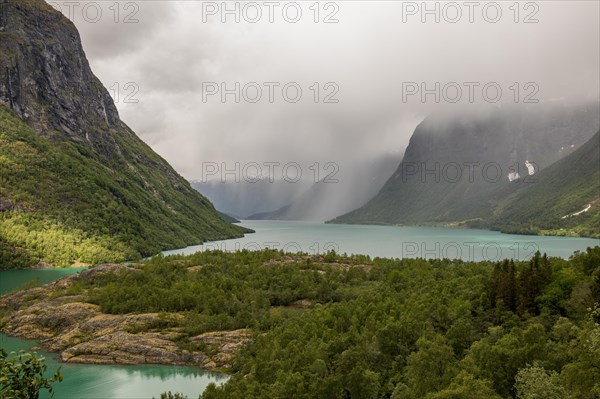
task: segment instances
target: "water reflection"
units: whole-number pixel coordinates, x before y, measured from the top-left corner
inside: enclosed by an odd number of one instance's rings
[[[71,364],[61,363],[57,355],[43,351],[37,350],[38,355],[46,356],[49,376],[60,366],[65,378],[63,382],[55,385],[55,399],[133,399],[159,397],[162,392],[168,391],[185,393],[190,399],[196,399],[210,383],[220,384],[227,381],[228,376],[204,371],[194,367],[150,365],[130,366]],[[0,334],[0,346],[9,351],[25,350],[30,351],[40,344],[35,341],[19,339]],[[49,399],[50,395],[43,391],[39,399]]]
[[[57,279],[68,275],[75,274],[87,268],[65,268],[63,269],[38,269],[12,270],[0,271],[0,295],[3,295],[15,289],[23,286],[38,279],[40,284],[46,284]]]

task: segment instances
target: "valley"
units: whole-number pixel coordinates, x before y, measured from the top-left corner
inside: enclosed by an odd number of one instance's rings
[[[398,25],[398,16],[414,16],[421,10],[403,2],[286,3],[279,21],[252,20],[248,9],[261,13],[265,4],[232,2],[233,11],[205,2],[95,2],[79,4],[32,0],[0,0],[0,399],[290,399],[598,399],[600,395],[600,199],[599,5],[593,2],[507,4],[504,20],[460,21],[427,21],[432,11]],[[481,94],[462,102],[448,91],[466,87]],[[488,1],[483,10],[506,6]]]

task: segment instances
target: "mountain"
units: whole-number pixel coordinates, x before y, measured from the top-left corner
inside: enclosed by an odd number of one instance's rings
[[[438,113],[427,118],[416,128],[407,148],[404,157],[397,170],[375,197],[364,206],[335,219],[333,223],[394,224],[449,224],[478,223],[489,219],[501,202],[516,189],[532,181],[535,174],[577,149],[590,139],[600,126],[600,115],[597,101],[586,105],[568,106],[562,103],[540,104],[528,108],[518,107],[502,107],[467,113]]]
[[[299,181],[294,183],[283,180],[275,180],[263,179],[256,181],[240,179],[238,182],[233,179],[222,181],[218,180],[200,181],[191,181],[192,187],[205,195],[214,205],[216,209],[238,219],[244,219],[253,214],[277,209],[289,203],[301,193],[310,187],[311,182]]]
[[[521,185],[501,202],[486,226],[507,232],[542,232],[563,235],[600,236],[600,132],[597,132],[590,140],[571,154],[540,171],[530,184]]]
[[[11,0],[0,5],[0,268],[28,266],[42,261],[61,266],[81,262],[85,263],[112,262],[152,255],[162,250],[196,244],[208,240],[238,237],[249,230],[224,222],[209,201],[194,190],[169,164],[138,138],[120,118],[109,93],[91,71],[75,27],[69,20],[42,0]]]
[[[357,162],[352,165],[340,165],[338,173],[328,179],[323,179],[311,185],[307,190],[284,206],[273,211],[257,213],[246,218],[256,220],[287,220],[324,221],[361,206],[374,197],[384,184],[389,174],[393,172],[397,164],[397,155],[385,155],[377,159],[364,162]]]
[[[240,220],[228,214],[218,211],[217,211],[220,217],[224,220],[229,223],[240,223]]]

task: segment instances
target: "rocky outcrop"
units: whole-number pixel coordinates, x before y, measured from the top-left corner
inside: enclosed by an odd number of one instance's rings
[[[202,367],[209,370],[216,368],[223,368],[223,365],[229,365],[235,353],[240,350],[242,346],[250,340],[251,336],[250,330],[246,329],[237,329],[239,330],[224,331],[208,332],[191,338],[190,341],[197,344],[202,344],[212,348],[213,355],[209,359],[204,359]]]
[[[22,210],[25,208],[23,207],[15,204],[9,199],[0,197],[0,212],[15,210]]]
[[[112,315],[102,313],[97,305],[86,302],[86,296],[72,293],[69,289],[77,280],[94,278],[103,273],[137,268],[135,266],[115,265],[102,265],[82,272],[78,275],[66,277],[44,286],[18,292],[1,298],[0,305],[0,325],[5,333],[18,337],[37,340],[48,350],[58,352],[63,362],[101,364],[149,364],[192,365],[208,370],[229,368],[232,357],[246,343],[250,340],[251,334],[249,330],[219,331],[202,334],[188,339],[197,347],[208,348],[204,351],[193,351],[182,349],[176,343],[183,335],[178,327],[156,330],[143,331],[145,326],[152,325],[160,316],[155,313]],[[176,318],[182,315],[171,315]]]

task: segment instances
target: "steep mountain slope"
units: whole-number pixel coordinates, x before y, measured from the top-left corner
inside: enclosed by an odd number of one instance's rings
[[[358,162],[351,166],[341,165],[334,178],[335,182],[320,181],[312,184],[308,189],[288,204],[274,211],[258,213],[248,216],[248,219],[263,220],[296,220],[325,221],[364,204],[376,195],[386,181],[387,177],[393,172],[397,164],[397,156],[388,155],[366,162]]]
[[[580,235],[600,237],[600,131],[586,143],[574,152],[541,171],[530,184],[521,185],[502,201],[487,224],[493,228],[507,232],[542,231],[551,230],[547,233],[569,235],[574,233]]]
[[[598,130],[600,117],[598,110],[598,102],[570,107],[562,104],[538,105],[527,109],[511,107],[499,108],[473,114],[439,114],[428,117],[416,128],[399,168],[387,182],[376,197],[363,207],[335,219],[335,223],[432,224],[448,224],[488,218],[499,202],[519,184],[523,185],[530,180],[528,163],[532,163],[536,172],[555,162],[583,144]],[[518,173],[520,178],[511,183],[510,173]]]
[[[91,71],[82,48],[77,30],[71,22],[42,0],[13,0],[0,3],[0,125],[0,268],[30,265],[42,261],[60,265],[84,262],[118,261],[152,254],[164,249],[196,244],[206,240],[239,237],[247,230],[230,224],[221,219],[210,202],[199,194],[160,157],[138,138],[120,119],[110,95]]]

